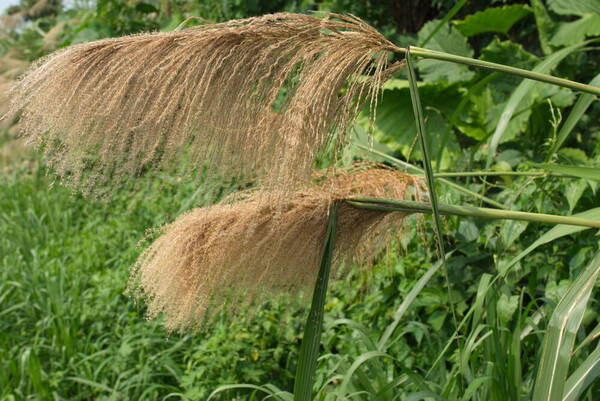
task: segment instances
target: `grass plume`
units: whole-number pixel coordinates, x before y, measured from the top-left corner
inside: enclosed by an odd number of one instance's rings
[[[321,18],[310,15],[279,13],[270,15],[201,26],[174,32],[149,33],[102,40],[67,47],[37,62],[14,88],[10,114],[20,114],[20,129],[33,145],[43,146],[51,165],[68,181],[88,185],[109,182],[120,182],[142,172],[171,165],[185,153],[191,158],[190,168],[209,167],[209,171],[236,176],[251,174],[260,176],[264,185],[282,188],[309,178],[316,156],[332,143],[343,144],[346,130],[363,101],[374,102],[383,81],[402,64],[388,64],[389,54],[398,48],[357,17],[331,14]]]
[[[139,297],[147,298],[149,317],[165,312],[165,326],[171,330],[180,330],[190,327],[197,327],[205,318],[209,318],[226,306],[228,310],[260,301],[264,294],[310,288],[314,283],[319,266],[330,203],[334,200],[359,195],[384,196],[395,199],[404,199],[409,188],[420,189],[419,181],[412,176],[395,170],[362,166],[335,172],[328,172],[285,199],[262,190],[247,193],[245,198],[231,202],[192,210],[164,228],[163,233],[140,257],[133,269],[130,290]],[[361,210],[343,203],[339,208],[336,245],[334,252],[334,269],[353,260],[367,264],[386,243],[389,235],[398,234],[405,214]],[[278,200],[277,204],[265,202],[264,197]]]

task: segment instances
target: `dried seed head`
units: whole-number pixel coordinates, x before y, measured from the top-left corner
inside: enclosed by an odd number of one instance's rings
[[[183,152],[191,158],[190,168],[195,169],[208,165],[211,172],[229,175],[254,174],[273,187],[282,188],[309,177],[316,156],[332,142],[343,144],[345,131],[362,101],[375,99],[381,84],[399,65],[388,65],[389,53],[398,49],[374,29],[355,17],[329,14],[324,18],[298,14],[282,13],[197,27],[175,32],[141,34],[75,45],[54,53],[37,63],[13,89],[11,113],[20,115],[20,128],[33,144],[42,145],[51,163],[67,181],[92,186],[99,183],[118,182],[155,168],[164,168],[181,159]]]
[[[330,205],[333,200],[358,195],[375,196],[403,199],[409,186],[419,189],[419,181],[412,176],[394,170],[371,167],[335,172],[320,176],[317,182],[305,187],[286,199],[279,196],[277,205],[264,202],[264,197],[272,199],[272,194],[262,191],[250,192],[244,200],[192,210],[164,228],[164,233],[142,254],[132,270],[130,290],[139,297],[147,298],[149,317],[165,314],[165,325],[170,331],[197,327],[224,308],[228,310],[255,305],[268,294],[291,290],[310,289],[316,278],[321,256]],[[388,213],[358,209],[342,203],[339,210],[333,274],[339,273],[339,267],[350,261],[367,262],[387,244],[390,235],[399,234],[404,213]]]

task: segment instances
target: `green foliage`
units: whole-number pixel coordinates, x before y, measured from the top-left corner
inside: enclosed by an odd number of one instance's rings
[[[600,35],[600,14],[584,14],[578,21],[562,23],[555,34],[551,39],[550,44],[556,46],[563,46],[581,42],[585,40],[587,37]]]
[[[600,2],[597,0],[548,0],[549,8],[554,12],[558,14],[565,15],[577,15],[582,16],[589,13],[593,13],[600,14]]]
[[[514,24],[531,13],[531,9],[525,5],[516,4],[500,7],[488,8],[482,11],[477,12],[468,16],[462,20],[454,21],[454,25],[464,36],[469,37],[486,32],[496,32],[506,34]]]
[[[419,69],[424,80],[429,81],[451,82],[464,81],[468,80],[473,77],[473,72],[466,66],[459,64],[451,64],[442,61],[426,59],[419,61]],[[441,28],[436,35],[429,40],[428,45],[429,49],[436,50],[467,57],[473,56],[473,52],[466,39],[463,35],[450,25],[446,25]],[[418,37],[419,41],[424,41],[437,26],[440,21],[432,20],[425,24],[419,32]]]
[[[42,169],[32,175],[26,171],[0,172],[0,351],[0,399],[154,399],[213,400],[291,400],[305,310],[294,300],[273,300],[251,316],[218,320],[206,333],[167,335],[156,322],[145,322],[143,306],[134,304],[123,292],[145,230],[163,224],[191,207],[211,203],[233,189],[229,186],[215,187],[165,176],[162,182],[145,182],[134,193],[123,188],[102,204],[50,184]],[[595,230],[571,226],[554,226],[449,217],[442,219],[443,241],[455,251],[447,260],[447,278],[440,272],[432,222],[410,218],[400,242],[381,258],[371,272],[351,268],[346,276],[332,283],[325,307],[321,354],[316,370],[316,400],[524,400],[551,395],[551,399],[594,400],[600,390],[599,312],[593,260],[600,244]],[[504,208],[600,219],[598,183],[600,159],[600,108],[593,95],[576,95],[570,90],[439,60],[420,60],[417,66],[424,127],[433,171],[523,173],[541,168],[561,175],[459,175],[436,181],[441,202],[454,204],[489,200]],[[406,17],[399,17],[392,2],[319,1],[222,1],[126,2],[100,0],[91,8],[79,7],[39,16],[2,39],[4,50],[17,49],[28,59],[34,59],[58,47],[98,38],[157,29],[172,30],[191,14],[213,22],[276,11],[330,10],[351,12],[363,17],[401,44],[420,43],[430,37],[427,48],[527,69],[536,69],[597,86],[600,59],[595,51],[600,3],[596,0],[552,0],[499,6],[498,2],[469,2],[452,17],[443,19],[453,2],[433,1]],[[373,131],[382,162],[400,164],[422,172],[424,152],[418,148],[407,77],[399,76],[386,83],[372,127],[363,115],[356,131]],[[64,23],[58,42],[49,46],[45,34]],[[561,361],[559,371],[543,368],[550,358]],[[549,384],[551,373],[561,374]],[[349,157],[365,156],[364,150]]]
[[[532,401],[561,401],[564,394],[571,392],[565,386],[572,353],[577,333],[582,322],[585,311],[595,283],[600,273],[600,251],[568,289],[558,304],[551,317],[545,338]]]

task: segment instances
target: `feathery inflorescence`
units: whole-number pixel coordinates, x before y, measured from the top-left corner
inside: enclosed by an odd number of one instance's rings
[[[133,269],[130,284],[131,292],[147,300],[149,318],[164,312],[164,324],[170,330],[182,330],[199,325],[220,311],[255,304],[269,294],[312,288],[319,266],[331,201],[359,195],[385,197],[399,199],[405,198],[409,187],[418,191],[421,184],[416,177],[394,170],[368,166],[329,173],[285,199],[260,190],[250,192],[244,199],[190,211],[162,229],[163,234],[141,255]],[[342,202],[339,209],[334,254],[334,269],[354,260],[363,263],[367,262],[388,243],[389,236],[398,235],[405,214],[398,212],[390,213],[358,209]],[[265,202],[264,197],[278,200],[277,204]]]
[[[264,184],[282,188],[309,177],[316,157],[331,143],[343,144],[345,132],[362,102],[374,100],[382,83],[401,64],[388,64],[390,53],[399,49],[373,28],[356,17],[329,14],[322,18],[310,15],[281,13],[202,26],[174,32],[141,34],[75,45],[56,52],[36,64],[13,89],[11,113],[20,115],[20,129],[34,145],[42,146],[55,170],[69,181],[90,185],[101,182],[118,182],[140,173],[169,166],[186,155],[191,159],[190,167],[196,169],[208,166],[210,171],[236,176],[243,174],[261,177]]]

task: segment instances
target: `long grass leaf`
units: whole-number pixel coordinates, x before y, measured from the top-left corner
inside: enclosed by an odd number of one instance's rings
[[[417,392],[409,394],[406,398],[402,399],[405,401],[414,401],[429,400],[434,399],[436,400],[447,401],[447,399],[441,396],[430,391],[420,391],[422,392]]]
[[[566,140],[580,119],[592,103],[597,97],[591,94],[581,94],[572,109],[567,118],[560,128],[559,132],[548,153],[547,160],[548,162]],[[600,86],[600,74],[598,74],[590,81],[590,85],[596,86]]]
[[[588,227],[559,224],[557,225],[539,237],[536,241],[514,258],[506,265],[502,266],[502,272],[494,277],[485,273],[480,281],[475,302],[463,318],[451,337],[446,343],[439,355],[433,363],[427,373],[428,377],[433,370],[444,358],[454,340],[458,338],[460,331],[472,315],[473,329],[478,325],[483,313],[483,303],[485,299],[485,295],[489,289],[499,278],[503,277],[509,272],[511,267],[540,246],[567,235],[573,234],[588,229]],[[588,218],[600,220],[600,208],[595,208],[575,215],[573,217]],[[525,328],[524,331],[529,329]]]
[[[587,229],[588,227],[559,224],[543,234],[527,248],[521,252],[506,265],[501,268],[505,272],[509,270],[513,266],[540,246],[567,235],[573,234]],[[575,217],[589,219],[600,220],[600,207],[572,215]]]
[[[389,354],[379,351],[370,351],[362,354],[353,362],[350,368],[346,373],[343,380],[339,390],[342,395],[347,393],[349,387],[354,375],[359,368],[365,363],[372,359],[377,358],[392,358]],[[380,372],[384,378],[385,376],[385,372]]]
[[[585,390],[596,378],[600,376],[600,343],[596,348],[575,371],[566,382],[564,392],[563,401],[576,401]]]
[[[217,395],[223,392],[230,390],[253,390],[262,392],[267,394],[274,399],[280,401],[290,401],[289,393],[282,391],[274,391],[274,389],[266,386],[260,386],[249,384],[232,384],[228,385],[221,385],[210,394],[207,400],[208,401],[212,399]]]
[[[577,347],[574,352],[575,353],[579,352],[582,348],[587,346],[588,345],[593,341],[599,338],[600,338],[600,322],[598,322],[594,329],[589,333],[583,341],[581,341]]]
[[[324,243],[320,269],[318,275],[312,299],[311,308],[305,325],[303,338],[300,350],[296,376],[294,386],[294,401],[308,401],[312,400],[313,383],[317,365],[317,361],[322,329],[323,323],[324,307],[332,261],[335,239],[335,235],[337,219],[338,203],[334,201],[330,208],[330,214]]]
[[[531,92],[537,81],[532,80],[523,80],[511,95],[502,113],[497,126],[490,140],[488,162],[489,163],[496,152],[498,146],[505,133],[511,119],[524,97]],[[562,49],[551,55],[535,67],[533,72],[542,73],[547,73],[559,64],[566,57],[586,45],[589,42],[583,42]]]
[[[590,263],[571,285],[555,309],[551,317],[547,331],[545,335],[540,364],[534,388],[533,401],[561,401],[563,397],[571,355],[576,335],[582,320],[590,296],[597,278],[600,273],[600,253],[599,251]]]
[[[600,181],[600,168],[589,167],[581,166],[559,165],[555,164],[536,164],[536,166],[543,169],[548,171],[581,178],[589,180]]]
[[[378,343],[377,348],[382,351],[385,350],[388,342],[404,315],[419,294],[429,281],[439,269],[443,265],[442,260],[439,260],[431,266],[420,278],[415,284],[405,298],[394,314],[393,321],[386,328]],[[446,255],[447,258],[453,253],[451,252]]]
[[[333,328],[337,326],[346,326],[349,328],[354,330],[359,333],[364,343],[371,352],[377,350],[377,347],[371,337],[370,337],[368,329],[362,324],[350,319],[338,319],[331,323],[329,328]]]
[[[490,205],[500,209],[508,209],[506,206],[492,199],[482,195],[450,180],[443,178],[438,178],[437,181],[455,189],[467,195],[475,198]],[[362,145],[356,145],[361,149],[369,152],[384,159],[385,160],[399,167],[405,168],[408,172],[424,174],[424,170],[419,167],[372,148]],[[437,177],[437,174],[433,175]]]

